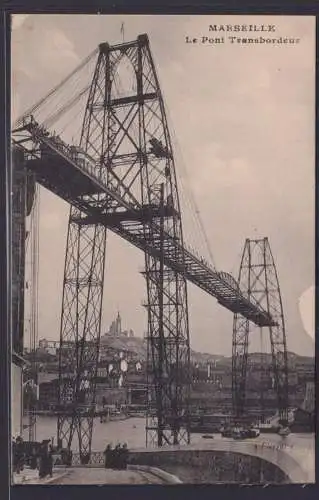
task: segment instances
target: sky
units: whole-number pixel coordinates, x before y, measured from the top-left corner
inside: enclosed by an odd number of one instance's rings
[[[119,44],[122,40],[121,26],[124,22],[124,40],[134,40],[141,32],[148,35],[164,98],[175,149],[176,169],[186,181],[194,196],[217,268],[238,275],[241,255],[246,238],[268,237],[278,272],[285,317],[288,349],[299,354],[314,355],[314,293],[315,271],[314,248],[315,117],[315,17],[217,16],[182,16],[20,15],[13,18],[12,33],[12,115],[13,121],[69,73],[102,41]],[[40,200],[39,319],[39,338],[59,339],[62,285],[68,213],[68,205],[42,188]],[[142,304],[146,296],[144,279],[140,273],[143,268],[143,254],[114,235],[108,233],[105,284],[103,304],[102,332],[107,331],[119,308],[124,329],[133,329],[136,335],[143,336],[146,329],[146,314]],[[212,297],[189,284],[189,312],[191,347],[196,350],[216,354],[231,355],[232,314],[218,305]],[[224,33],[209,32],[209,25],[259,24],[274,25],[276,32],[266,36],[298,38],[300,42],[292,44],[232,44]],[[226,43],[186,43],[185,38],[217,37],[225,35]],[[184,237],[195,249],[196,240],[189,221],[184,219]],[[257,337],[252,336],[251,349],[258,349]],[[229,33],[243,38],[245,33]]]

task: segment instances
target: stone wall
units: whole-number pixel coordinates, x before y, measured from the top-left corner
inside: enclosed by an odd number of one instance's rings
[[[209,450],[174,450],[176,451],[146,452],[130,452],[129,462],[133,464],[146,465],[158,467],[180,478],[183,483],[240,483],[245,484],[268,483],[286,483],[290,482],[289,478],[276,466],[258,457],[227,451]]]

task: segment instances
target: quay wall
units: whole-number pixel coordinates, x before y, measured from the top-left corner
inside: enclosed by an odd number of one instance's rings
[[[236,483],[249,484],[272,483],[282,484],[292,482],[287,474],[276,465],[266,460],[259,457],[231,451],[215,450],[189,450],[159,451],[155,450],[146,452],[142,451],[131,451],[129,457],[129,464],[146,465],[154,467],[158,467],[167,472],[175,475],[184,483]]]

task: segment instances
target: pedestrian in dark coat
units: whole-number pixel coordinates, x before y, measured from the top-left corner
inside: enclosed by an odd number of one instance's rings
[[[121,452],[121,445],[119,444],[118,443],[115,447],[113,457],[113,466],[115,469],[119,469],[120,468]]]
[[[123,469],[127,469],[128,455],[128,450],[127,445],[128,444],[124,443],[121,452],[122,450],[122,454],[121,467]]]
[[[45,477],[46,475],[46,453],[43,447],[42,448],[39,455],[39,478],[41,479]]]
[[[109,444],[108,444],[104,452],[104,462],[105,468],[111,468],[112,466],[112,454],[113,454],[112,450],[112,446]]]
[[[48,462],[49,458],[48,453],[48,447],[47,443],[43,442],[41,446],[40,452],[39,463],[39,478],[44,478],[49,473],[48,468]]]
[[[53,473],[53,450],[51,445],[49,450],[48,457],[48,469],[47,473],[52,477]]]
[[[23,444],[23,440],[19,435],[16,440],[16,441],[14,449],[14,465],[15,470],[18,475],[22,469],[23,471],[24,465],[24,455]]]
[[[33,447],[30,461],[30,465],[31,469],[36,469],[37,467],[37,455],[35,447],[34,449]]]

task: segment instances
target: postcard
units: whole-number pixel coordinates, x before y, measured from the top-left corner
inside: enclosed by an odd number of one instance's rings
[[[12,248],[12,352],[11,375],[12,484],[231,484],[313,483],[315,479],[314,332],[315,232],[315,16],[213,15],[198,16],[62,15],[12,15],[12,167],[13,171]]]

